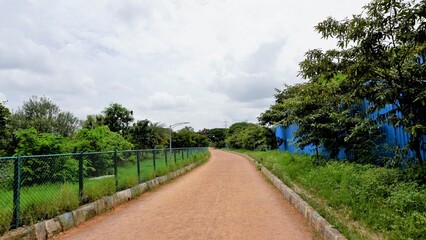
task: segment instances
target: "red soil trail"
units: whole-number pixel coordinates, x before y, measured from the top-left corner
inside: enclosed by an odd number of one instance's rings
[[[256,170],[253,164],[241,156],[217,150],[211,150],[212,156],[208,162],[187,174],[163,186],[152,192],[146,193],[106,214],[97,217],[60,235],[58,239],[202,239],[276,239],[299,240],[314,239],[312,231],[308,224],[272,185],[267,182],[261,173]]]

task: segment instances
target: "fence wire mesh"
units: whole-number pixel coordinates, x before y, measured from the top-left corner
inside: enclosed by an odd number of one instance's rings
[[[208,148],[181,148],[179,149],[158,149],[104,152],[64,154],[33,156],[17,156],[0,158],[0,236],[6,231],[20,226],[33,224],[38,221],[52,218],[65,212],[74,210],[80,205],[91,202],[124,189],[129,188],[143,182],[168,173],[195,161],[196,153],[205,152]]]

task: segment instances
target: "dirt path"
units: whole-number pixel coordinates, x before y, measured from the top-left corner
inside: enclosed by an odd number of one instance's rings
[[[211,159],[205,164],[182,177],[161,187],[156,191],[144,194],[140,197],[125,204],[113,211],[95,218],[59,236],[59,239],[275,239],[286,239],[291,240],[304,239],[313,239],[312,231],[306,222],[273,186],[267,182],[264,178],[247,159],[237,155],[213,149]]]

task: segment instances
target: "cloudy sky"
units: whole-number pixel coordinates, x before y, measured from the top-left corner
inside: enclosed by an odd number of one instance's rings
[[[223,127],[226,118],[229,125],[238,121],[256,122],[256,117],[273,103],[274,88],[282,88],[284,84],[292,84],[303,81],[297,76],[298,64],[307,50],[315,48],[327,49],[333,47],[333,42],[324,40],[312,29],[314,25],[329,16],[340,19],[360,11],[368,0],[209,0],[92,0],[66,0],[62,1],[42,0],[0,0],[0,100],[7,100],[7,106],[14,111],[32,96],[49,96],[62,110],[71,112],[83,120],[87,115],[100,113],[109,104],[117,102],[132,110],[136,119],[147,119],[167,125],[188,120],[195,129]]]

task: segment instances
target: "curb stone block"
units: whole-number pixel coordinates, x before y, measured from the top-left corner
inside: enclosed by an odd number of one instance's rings
[[[118,200],[120,204],[128,201],[132,198],[131,197],[132,194],[130,189],[126,189],[128,190],[122,190],[124,191],[117,192]]]
[[[138,185],[134,187],[133,186],[130,190],[131,192],[131,197],[132,199],[138,196],[142,193],[142,191],[139,185]]]
[[[21,227],[10,232],[0,238],[2,240],[10,240],[21,239],[30,240],[35,239],[34,229],[26,226],[22,227]]]
[[[310,217],[309,222],[316,228],[314,229],[318,229],[316,227],[319,216],[319,214],[315,211],[313,211]]]
[[[340,234],[340,232],[338,230],[331,226],[327,226],[325,230],[325,239],[330,240],[335,240],[337,236],[341,235]]]
[[[116,193],[111,196],[112,198],[112,208],[117,207],[115,206],[119,205],[120,201],[119,203],[119,198],[117,193]]]
[[[84,222],[85,220],[85,216],[84,211],[80,208],[77,209],[73,211],[72,212],[75,222],[76,227],[77,226]]]
[[[140,190],[141,188],[141,193],[145,192],[145,190],[146,192],[148,188],[147,183],[141,183],[143,184],[139,184]]]
[[[97,210],[96,202],[95,202],[83,206],[73,211],[72,212],[76,226],[95,216],[96,216],[97,212],[96,210]]]
[[[50,238],[59,233],[62,231],[62,228],[60,224],[59,220],[55,219],[50,219],[43,222],[45,223],[45,227],[47,234],[47,238]]]
[[[63,231],[65,231],[74,227],[75,225],[75,223],[73,215],[71,212],[68,212],[63,214],[59,216],[58,217],[59,221],[62,227]],[[36,228],[36,236],[37,234],[37,226]]]
[[[35,239],[39,240],[43,240],[47,239],[47,234],[44,222],[40,222],[35,224],[34,225],[34,229]]]
[[[297,208],[299,212],[302,216],[305,216],[306,212],[306,203],[304,202],[300,202]]]
[[[97,215],[97,206],[96,202],[93,202],[88,204],[84,206],[83,207],[83,208],[85,212],[85,219],[86,221],[92,218]]]
[[[290,193],[288,188],[285,188],[284,191],[284,196],[287,201],[291,200],[290,199]]]
[[[106,209],[109,210],[113,208],[113,198],[110,196],[106,196],[102,198],[104,201],[106,205]]]
[[[308,219],[309,222],[310,218],[315,210],[310,206],[308,205],[306,208],[306,212],[305,216],[307,220]]]
[[[163,176],[159,178],[159,182],[162,184],[166,183],[168,179],[167,176]]]
[[[99,214],[107,211],[107,204],[104,198],[97,200],[96,203],[97,208],[96,209],[97,214]]]
[[[316,226],[317,231],[321,233],[321,236],[325,237],[325,235],[326,227],[328,226],[328,222],[323,218],[320,216],[317,221]]]

